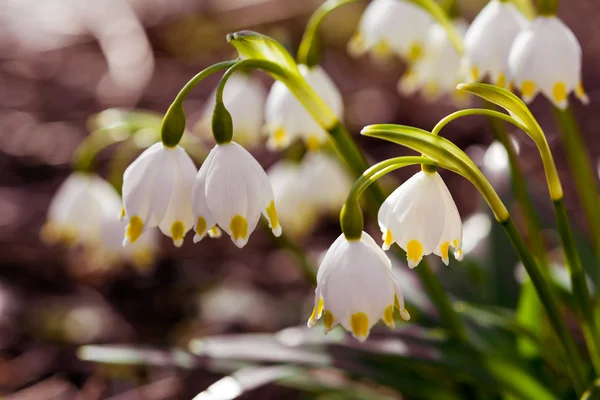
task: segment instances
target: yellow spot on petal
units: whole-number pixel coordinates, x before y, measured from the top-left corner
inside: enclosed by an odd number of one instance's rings
[[[334,325],[335,321],[335,319],[332,313],[328,310],[324,310],[323,313],[324,323],[325,327],[327,330],[331,330]]]
[[[357,337],[362,338],[366,338],[368,335],[369,325],[368,316],[363,312],[352,314],[350,320],[350,324],[353,334]]]
[[[496,85],[502,88],[504,88],[506,84],[506,79],[504,73],[500,73],[498,77]]]
[[[450,242],[445,242],[440,245],[440,251],[442,260],[448,260],[448,253],[450,245]]]
[[[458,246],[458,240],[455,240],[452,242],[452,246],[455,248],[459,247]]]
[[[562,82],[558,82],[554,85],[553,90],[553,96],[557,103],[562,103],[566,100],[567,96],[566,85]]]
[[[576,95],[581,98],[585,97],[587,96],[583,86],[581,82],[579,82],[576,89]]]
[[[313,308],[312,314],[311,315],[309,319],[309,324],[314,323],[317,319],[321,317],[322,311],[323,313],[324,302],[322,298],[321,297],[318,301],[317,306]]]
[[[479,79],[479,71],[478,67],[474,66],[472,67],[471,68],[471,79],[474,81],[478,81]]]
[[[535,86],[534,82],[530,81],[524,81],[521,87],[521,91],[523,96],[526,97],[532,97],[535,91]]]
[[[129,242],[133,243],[138,240],[142,233],[143,232],[144,224],[139,216],[133,216],[127,226],[125,235]]]
[[[245,218],[240,215],[236,215],[231,219],[230,226],[230,231],[233,236],[234,240],[242,239],[245,240],[247,239],[248,231],[248,224]]]
[[[412,240],[408,242],[407,247],[407,260],[415,262],[419,262],[423,255],[423,249],[422,245],[419,241],[415,240]]]
[[[311,151],[316,151],[320,149],[321,144],[319,138],[315,135],[309,135],[306,139],[306,145],[308,150]]]
[[[122,207],[119,214],[119,219],[123,219],[126,215],[126,213],[124,207]]]
[[[385,235],[384,244],[389,247],[394,241],[392,233],[390,229],[387,229]]]
[[[197,218],[197,221],[195,231],[198,235],[203,235],[207,228],[207,225],[206,220],[202,217],[201,216]]]
[[[220,238],[222,235],[222,233],[220,229],[215,225],[213,228],[209,229],[208,233],[211,238]]]
[[[185,227],[182,221],[175,221],[171,226],[170,230],[171,236],[174,242],[179,242],[183,240],[185,233]]]
[[[274,130],[273,135],[273,139],[275,144],[278,145],[282,145],[285,141],[287,136],[286,131],[282,128],[281,127]]]
[[[391,48],[387,42],[386,41],[382,41],[373,47],[373,55],[374,55],[376,59],[382,60],[386,60],[390,57],[392,53]]]
[[[407,59],[412,62],[416,61],[422,57],[423,53],[423,49],[420,43],[413,43],[410,47],[407,54]]]
[[[388,327],[393,328],[394,326],[394,322],[393,311],[394,307],[393,305],[389,305],[384,311],[383,318],[382,318],[384,322]]]

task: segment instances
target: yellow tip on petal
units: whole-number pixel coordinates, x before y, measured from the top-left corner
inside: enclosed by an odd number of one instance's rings
[[[196,225],[195,227],[195,231],[198,236],[202,236],[204,235],[207,228],[207,224],[205,219],[203,217],[199,216],[197,219]]]
[[[323,313],[324,325],[326,330],[328,331],[332,329],[335,323],[335,319],[332,313],[328,310],[324,310]]]
[[[471,80],[475,82],[479,80],[479,71],[478,67],[474,66],[472,66],[471,69]]]
[[[323,312],[324,302],[322,298],[321,297],[318,301],[317,306],[313,307],[313,310],[307,324],[308,327],[311,328],[315,325],[316,321],[316,320],[320,318]]]
[[[269,221],[269,225],[276,237],[281,235],[281,229],[278,218],[274,202],[274,200],[271,200],[268,207],[267,206],[266,211]]]
[[[505,73],[500,73],[497,80],[496,85],[497,86],[504,88],[506,84],[506,78],[504,74]]]
[[[248,231],[248,224],[245,218],[240,215],[235,215],[231,220],[230,224],[230,228],[231,234],[237,245],[240,240],[245,244],[245,241],[247,241]]]
[[[587,104],[589,103],[589,99],[587,95],[581,82],[579,82],[575,91],[576,96],[580,99],[583,104]]]
[[[390,45],[385,41],[381,41],[373,47],[372,53],[376,60],[382,61],[386,61],[387,60],[391,57],[392,53],[392,51]]]
[[[385,233],[384,240],[384,247],[383,245],[384,250],[386,250],[390,248],[394,241],[392,233],[390,229],[387,229]]]
[[[414,62],[420,59],[423,55],[423,48],[421,44],[417,42],[413,43],[412,43],[408,51],[407,56],[408,61],[413,62]]]
[[[456,240],[453,240],[452,245],[455,249],[456,248],[458,247],[458,240],[454,239]]]
[[[535,92],[535,85],[533,81],[524,81],[522,85],[521,86],[521,91],[522,95],[526,98],[531,98]]]
[[[356,338],[360,340],[364,340],[367,338],[369,331],[369,325],[368,316],[364,312],[360,312],[351,315],[350,322],[351,329],[353,334]]]
[[[458,261],[462,261],[464,256],[463,251],[459,249],[454,252],[455,259]]]
[[[396,327],[395,326],[393,314],[394,307],[393,305],[389,305],[384,311],[384,313],[382,318],[383,322],[389,327],[392,328]]]
[[[283,146],[286,141],[287,136],[286,131],[282,128],[280,127],[274,130],[272,137],[274,142],[276,146]]]
[[[410,319],[410,315],[407,309],[405,308],[403,308],[400,312],[401,318],[406,321],[409,321]]]
[[[449,258],[448,253],[450,245],[450,242],[445,242],[440,245],[440,250],[441,258],[445,265],[448,265],[449,263]]]
[[[133,243],[138,240],[142,233],[143,232],[144,224],[142,220],[139,216],[133,216],[128,224],[126,229],[125,240],[125,244],[129,243]]]
[[[222,236],[222,232],[215,224],[215,226],[208,230],[208,235],[212,238],[217,239],[215,238],[219,238]]]
[[[416,267],[421,260],[423,256],[423,249],[422,244],[416,240],[412,240],[407,243],[407,258],[410,268]]]
[[[555,101],[559,104],[564,104],[567,98],[567,93],[565,84],[562,82],[558,82],[554,85],[553,90],[553,96]]]
[[[125,218],[126,214],[125,208],[123,206],[120,211],[119,216],[118,215],[119,220],[123,220]]]
[[[321,145],[319,138],[315,135],[309,135],[305,140],[307,148],[310,151],[317,151],[320,149]]]
[[[182,221],[176,221],[171,225],[170,232],[173,242],[176,247],[180,247],[183,243],[183,239],[185,234],[185,227]]]

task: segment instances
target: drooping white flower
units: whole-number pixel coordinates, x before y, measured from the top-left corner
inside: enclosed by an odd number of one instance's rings
[[[370,51],[377,55],[386,55],[393,52],[411,62],[420,58],[424,51],[428,29],[433,20],[431,16],[420,7],[403,0],[374,0],[367,7],[362,17],[357,30],[348,45],[349,52],[353,55],[358,56]]]
[[[510,1],[491,0],[481,11],[472,23],[466,33],[464,41],[464,48],[463,67],[467,71],[470,81],[476,82],[487,77],[496,85],[502,87],[511,87],[512,77],[509,66],[509,55],[514,39],[527,24],[527,20]]]
[[[178,146],[172,148],[164,146],[160,141],[147,149],[125,170],[123,182],[123,199],[125,215],[129,221],[125,237],[124,244],[134,243],[146,228],[158,226],[162,233],[172,238],[174,245],[178,247],[182,245],[185,234],[191,229],[194,223],[194,217],[191,204],[191,192],[197,170],[193,162],[184,149]]]
[[[317,287],[315,291],[314,309],[307,323],[308,327],[313,327],[318,319],[323,315],[326,333],[339,323],[356,338],[363,341],[368,337],[370,330],[380,319],[392,329],[395,325],[393,316],[394,308],[398,309],[402,318],[408,321],[410,317],[404,306],[404,299],[398,283],[392,272],[391,261],[366,232],[362,232],[360,240],[348,240],[342,233],[329,249],[320,265],[317,276]]]
[[[464,81],[464,76],[460,56],[450,40],[445,28],[435,22],[429,27],[426,44],[426,51],[423,57],[413,64],[407,71],[398,84],[398,89],[400,93],[407,95],[420,91],[428,100],[433,101],[443,94],[449,93],[455,96],[456,100],[462,99],[461,94],[456,89],[456,85]],[[458,34],[463,37],[468,25],[462,20],[454,20],[454,26]]]
[[[321,210],[330,213],[339,213],[345,201],[352,186],[353,182],[348,172],[341,164],[338,159],[334,158],[323,151],[309,152],[304,156],[302,162],[302,177],[309,189],[305,193],[316,206]]]
[[[267,146],[273,150],[287,147],[297,137],[303,138],[306,142],[308,147],[314,149],[319,147],[328,137],[326,132],[310,114],[287,87],[280,81],[275,81],[267,97],[265,108],[265,128],[269,136]],[[304,65],[299,65],[299,71],[307,82],[333,111],[339,119],[343,114],[343,99],[335,84],[324,70],[319,65],[309,68]]]
[[[275,201],[277,205],[277,212],[280,224],[286,229],[286,233],[292,236],[297,237],[307,233],[313,228],[320,213],[318,208],[314,201],[311,201],[310,194],[313,190],[303,174],[304,169],[302,164],[283,160],[271,166],[267,172],[268,177],[272,186]]]
[[[193,212],[196,222],[194,227],[196,234],[194,238],[195,242],[201,240],[208,231],[217,225],[230,235],[233,242],[240,248],[246,244],[250,235],[254,230],[262,213],[268,221],[273,233],[278,237],[282,232],[277,215],[273,193],[268,177],[262,167],[246,149],[234,142],[223,144],[217,144],[211,151],[201,167],[195,179],[192,195]]]
[[[241,72],[233,74],[226,83],[223,93],[223,101],[226,108],[231,115],[235,132],[235,140],[243,146],[249,146],[256,145],[262,138],[261,131],[263,124],[264,112],[264,108],[266,97],[266,91],[259,80],[246,73]],[[216,100],[216,88],[208,99],[201,118],[196,126],[196,130],[204,136],[212,138],[212,128],[211,123],[212,115]]]
[[[562,109],[566,108],[568,104],[568,96],[572,91],[584,104],[589,103],[581,82],[582,54],[581,46],[572,31],[559,19],[555,16],[539,16],[533,21],[515,39],[510,52],[509,61],[510,70],[525,102],[531,102],[540,91],[557,106]]]
[[[121,207],[121,200],[114,188],[107,182],[97,175],[75,172],[68,177],[60,187],[51,202],[48,213],[47,220],[41,232],[42,239],[50,243],[61,241],[69,243],[96,243],[101,239],[102,223],[108,217],[116,218],[115,207],[118,211]]]
[[[451,246],[454,250],[455,259],[462,260],[462,222],[454,201],[447,187],[437,172],[432,173],[421,171],[402,184],[385,200],[378,213],[378,222],[383,235],[383,247],[386,251],[394,242],[407,252],[408,264],[410,268],[416,267],[424,256],[433,253],[441,257],[442,261],[448,266],[449,260],[448,253]]]

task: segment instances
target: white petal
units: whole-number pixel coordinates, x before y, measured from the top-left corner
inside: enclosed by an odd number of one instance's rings
[[[308,183],[304,186],[310,186],[310,188],[301,188],[305,191],[304,195],[308,198],[319,208],[327,212],[338,213],[343,205],[352,186],[352,180],[348,172],[340,162],[339,160],[322,151],[308,152],[303,158],[302,162],[301,181]]]
[[[439,196],[444,200],[444,210],[445,214],[444,221],[444,230],[437,246],[434,251],[435,254],[441,257],[443,261],[447,266],[449,262],[448,255],[448,247],[452,246],[456,252],[460,251],[462,247],[462,221],[455,203],[447,187],[441,177],[437,173],[436,180],[438,184],[439,192]],[[442,246],[444,249],[444,254],[442,254]]]
[[[192,191],[192,205],[195,221],[194,228],[196,233],[193,239],[194,243],[199,242],[216,224],[216,222],[212,216],[208,207],[206,196],[206,177],[211,164],[217,149],[218,148],[213,148],[205,160],[196,176]]]

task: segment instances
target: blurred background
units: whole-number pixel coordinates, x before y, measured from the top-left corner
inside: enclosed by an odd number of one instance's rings
[[[106,109],[139,110],[163,114],[182,86],[196,73],[212,63],[236,57],[225,39],[225,34],[247,28],[272,36],[295,52],[308,18],[321,0],[105,0],[96,2],[75,0],[2,0],[0,10],[0,395],[7,399],[190,399],[199,394],[203,399],[398,398],[400,394],[361,377],[364,371],[344,374],[325,366],[353,363],[342,348],[306,352],[281,346],[301,341],[328,347],[326,340],[344,340],[349,348],[360,346],[338,329],[324,338],[319,327],[308,333],[302,328],[311,312],[314,288],[296,265],[297,253],[279,249],[266,229],[259,227],[246,247],[240,250],[226,238],[193,244],[190,235],[179,250],[164,236],[151,261],[140,268],[130,264],[97,262],[84,250],[46,244],[39,238],[53,194],[72,171],[71,159],[77,146],[100,122],[92,116]],[[431,129],[440,118],[457,109],[450,98],[443,97],[432,103],[418,96],[399,96],[395,85],[406,69],[402,61],[349,57],[345,48],[367,3],[359,2],[341,8],[328,17],[321,32],[325,50],[322,66],[331,75],[344,97],[346,125],[373,162],[408,152],[386,142],[358,137],[359,129],[370,123],[398,123]],[[517,259],[502,232],[498,233],[482,200],[469,183],[454,174],[443,174],[465,223],[465,261],[446,268],[437,260],[431,261],[451,295],[483,304],[514,308],[519,294]],[[600,114],[596,113],[600,86],[600,3],[584,0],[563,1],[559,14],[583,46],[583,81],[592,102],[588,107],[572,102],[595,163],[600,153]],[[504,149],[492,145],[489,121],[478,116],[453,123],[443,132],[479,164],[519,219],[511,194]],[[543,232],[551,249],[558,245],[541,164],[536,149],[522,132],[512,132],[537,210],[548,229]],[[575,219],[583,255],[590,257],[582,216],[566,167],[549,104],[540,98],[531,107],[547,135],[562,175],[568,212]],[[336,214],[318,219],[311,231],[294,239],[315,270],[320,256],[340,232]],[[113,146],[99,153],[95,165],[99,174],[115,183],[132,157]],[[202,115],[203,105],[220,79],[214,75],[193,90],[185,105],[190,131]],[[404,296],[423,310],[425,325],[436,326],[436,317],[415,276],[404,264],[399,263],[405,283],[413,290]],[[461,13],[470,21],[486,2],[482,0],[461,0]],[[260,147],[252,152],[266,169],[283,156]],[[416,326],[407,325],[401,335],[420,336]],[[397,183],[417,171],[410,168],[396,174]],[[299,370],[283,366],[289,361],[312,367]],[[266,75],[256,74],[267,90],[273,81]],[[368,228],[377,236],[375,221],[370,220]],[[427,351],[415,344],[411,351]],[[559,255],[552,260],[562,266]]]

